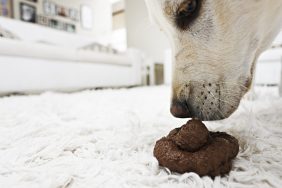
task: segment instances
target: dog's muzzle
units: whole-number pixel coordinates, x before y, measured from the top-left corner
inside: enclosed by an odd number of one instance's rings
[[[230,101],[226,101],[225,97],[228,96],[221,93],[221,84],[203,83],[196,82],[187,84],[178,92],[179,96],[174,96],[172,101],[170,110],[172,115],[178,118],[195,118],[199,119],[203,121],[220,120],[224,119],[228,117],[236,110],[238,106],[240,101],[236,101],[233,99]],[[232,100],[233,104],[230,104]]]

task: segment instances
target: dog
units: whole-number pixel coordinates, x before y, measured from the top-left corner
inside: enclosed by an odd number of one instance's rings
[[[238,107],[242,98],[249,90],[252,85],[252,82],[257,59],[262,52],[269,48],[272,42],[281,30],[282,24],[282,0],[145,0],[151,18],[161,29],[165,33],[169,40],[172,48],[173,56],[173,73],[171,106],[170,110],[173,116],[180,118],[196,118],[204,121],[221,120],[229,117]]]

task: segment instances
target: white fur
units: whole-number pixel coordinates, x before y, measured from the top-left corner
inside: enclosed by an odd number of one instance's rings
[[[174,14],[177,8],[184,0],[146,0],[151,17],[161,28],[167,35],[170,41],[173,51],[173,100],[177,100],[185,103],[189,102],[191,108],[200,107],[202,113],[201,118],[207,120],[219,119],[226,118],[236,110],[243,95],[247,92],[253,77],[253,72],[255,67],[255,63],[260,54],[267,49],[275,37],[280,32],[282,21],[282,0],[226,0],[222,1],[208,0],[202,0],[203,4],[199,15],[187,31],[180,31],[174,23],[174,19],[167,12]],[[202,87],[203,84],[207,85],[211,83],[212,87]],[[218,95],[214,92],[219,89],[222,92]],[[201,96],[202,91],[207,98]],[[212,107],[211,103],[216,103]]]

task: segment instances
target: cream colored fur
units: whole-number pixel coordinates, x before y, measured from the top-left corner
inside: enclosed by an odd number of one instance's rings
[[[173,52],[173,94],[172,99],[185,103],[189,103],[188,109],[194,111],[193,116],[206,120],[210,120],[223,119],[229,117],[237,108],[243,95],[247,92],[251,84],[256,60],[263,51],[268,48],[281,29],[282,19],[282,0],[203,0],[200,14],[187,31],[181,31],[175,26],[173,15],[180,4],[184,0],[145,0],[152,19],[166,34],[170,41]]]

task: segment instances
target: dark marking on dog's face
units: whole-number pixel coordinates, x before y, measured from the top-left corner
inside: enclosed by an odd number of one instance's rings
[[[242,98],[252,85],[253,75],[256,60],[260,54],[271,41],[273,36],[265,40],[266,36],[260,33],[262,21],[261,14],[263,7],[267,4],[266,0],[255,1],[255,0],[246,1],[238,0],[239,1],[229,0],[220,1],[212,0],[146,0],[151,16],[166,34],[170,41],[173,52],[173,69],[172,100],[171,111],[174,116],[183,118],[190,117],[194,117],[203,120],[215,120],[227,118],[237,109]]]

